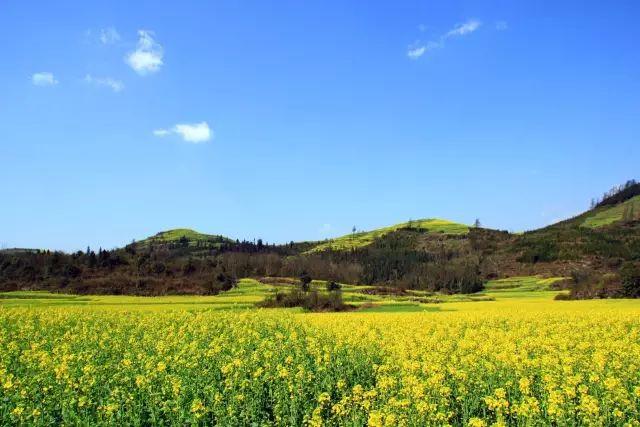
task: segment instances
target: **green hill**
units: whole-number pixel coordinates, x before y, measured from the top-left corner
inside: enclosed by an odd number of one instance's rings
[[[218,247],[223,244],[232,242],[232,240],[226,237],[219,235],[213,235],[200,233],[191,229],[183,228],[179,228],[160,232],[155,235],[136,243],[142,247],[150,245],[170,245],[192,247]]]
[[[604,205],[596,208],[588,212],[586,218],[582,221],[581,226],[591,228],[597,228],[626,220],[637,219],[640,215],[640,196],[636,196],[621,203],[614,205]]]
[[[442,219],[430,218],[432,219],[420,219],[363,232],[359,232],[343,236],[323,242],[306,252],[309,253],[318,252],[330,249],[335,250],[348,250],[369,245],[378,239],[392,232],[403,229],[410,229],[450,235],[460,235],[469,233],[469,226]]]

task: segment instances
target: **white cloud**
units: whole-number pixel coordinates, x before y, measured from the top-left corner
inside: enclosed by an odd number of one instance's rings
[[[438,42],[430,41],[425,44],[417,42],[412,45],[410,45],[407,52],[407,56],[411,59],[417,59],[424,55],[424,54],[436,49],[443,47],[443,42]]]
[[[96,85],[97,86],[105,86],[111,88],[115,92],[119,92],[124,89],[124,85],[122,81],[116,80],[110,77],[95,77],[89,74],[87,74],[84,79],[87,83]]]
[[[508,23],[505,21],[497,21],[495,25],[495,29],[498,31],[503,31],[508,29]]]
[[[457,24],[453,29],[446,33],[445,38],[460,36],[464,35],[469,34],[475,31],[481,26],[481,22],[476,20],[470,20],[466,22],[461,24]]]
[[[151,31],[143,30],[139,30],[138,33],[139,38],[137,44],[136,50],[130,53],[125,57],[125,61],[140,75],[145,75],[151,73],[157,72],[163,64],[163,58],[164,52],[162,46],[153,39],[154,33]]]
[[[203,122],[195,124],[178,124],[174,126],[173,131],[181,135],[185,141],[190,142],[196,143],[205,142],[211,139],[211,130],[206,122]]]
[[[206,122],[199,122],[201,123],[187,124],[177,124],[170,129],[157,129],[153,131],[153,134],[158,137],[164,137],[170,134],[176,134],[181,136],[184,141],[192,143],[203,143],[212,139],[213,133]]]
[[[417,59],[423,55],[426,51],[426,46],[418,46],[414,47],[409,47],[408,51],[407,52],[407,56],[412,59]]]
[[[32,75],[32,83],[37,86],[52,86],[58,84],[58,80],[55,79],[54,75],[50,72],[39,72]]]
[[[115,28],[111,27],[105,29],[101,29],[100,32],[99,38],[102,44],[112,44],[117,42],[121,40],[121,38],[119,34],[116,30]]]
[[[165,129],[156,129],[158,130],[154,130],[153,133],[155,136],[162,137],[169,135],[171,133],[169,130]]]
[[[482,24],[480,21],[472,19],[464,23],[457,25],[446,33],[442,35],[436,40],[429,41],[425,43],[417,42],[409,46],[407,52],[407,56],[411,59],[417,59],[421,57],[427,52],[444,47],[446,40],[453,37],[457,37],[472,33],[478,29]]]

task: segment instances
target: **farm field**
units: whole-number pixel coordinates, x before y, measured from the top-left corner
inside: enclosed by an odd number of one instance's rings
[[[522,277],[488,282],[485,293],[473,297],[434,295],[385,296],[362,293],[362,287],[344,286],[344,299],[362,309],[343,313],[304,313],[294,309],[255,309],[252,305],[281,285],[244,279],[237,288],[217,296],[172,296],[162,297],[82,296],[27,292],[0,294],[0,424],[46,425],[200,425],[476,425],[638,425],[640,409],[640,301],[634,300],[555,301],[551,284],[561,278]]]

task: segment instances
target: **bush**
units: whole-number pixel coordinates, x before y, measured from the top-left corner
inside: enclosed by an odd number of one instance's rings
[[[640,297],[640,266],[638,263],[630,262],[625,262],[620,270],[621,290],[623,297],[636,298]]]
[[[620,283],[620,276],[617,274],[602,274],[593,270],[584,268],[574,270],[571,274],[572,282],[570,295],[571,299],[613,298],[624,296]]]
[[[341,290],[342,286],[342,285],[334,281],[328,281],[326,285],[326,287],[327,291],[331,292],[333,291],[337,291]]]
[[[257,304],[259,307],[272,308],[280,307],[285,308],[301,307],[308,311],[345,311],[354,307],[344,303],[342,297],[342,293],[338,291],[331,292],[327,294],[322,294],[316,291],[308,292],[304,292],[298,289],[294,289],[289,292],[276,292],[276,294],[267,298],[263,301]]]
[[[309,274],[305,271],[301,274],[300,278],[300,282],[302,291],[306,292],[309,291],[311,282],[312,282],[312,279]]]

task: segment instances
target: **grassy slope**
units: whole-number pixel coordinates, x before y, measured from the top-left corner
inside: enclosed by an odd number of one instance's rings
[[[640,196],[636,196],[622,203],[612,206],[603,206],[590,211],[587,216],[581,224],[583,227],[596,228],[612,224],[623,220],[624,211],[629,207],[633,207],[636,217],[640,212]]]
[[[327,249],[340,250],[346,250],[366,246],[371,244],[377,239],[391,232],[401,229],[409,227],[435,233],[452,234],[458,235],[468,233],[469,227],[465,225],[441,219],[422,219],[409,222],[402,223],[365,232],[361,232],[336,238],[319,244],[307,252],[309,253],[322,251]]]
[[[189,246],[195,246],[199,243],[197,242],[218,244],[229,241],[231,240],[223,236],[217,235],[204,234],[190,229],[183,228],[179,229],[174,229],[157,233],[157,234],[141,241],[137,244],[144,246],[151,244],[165,244],[178,243],[184,236],[189,242]]]

